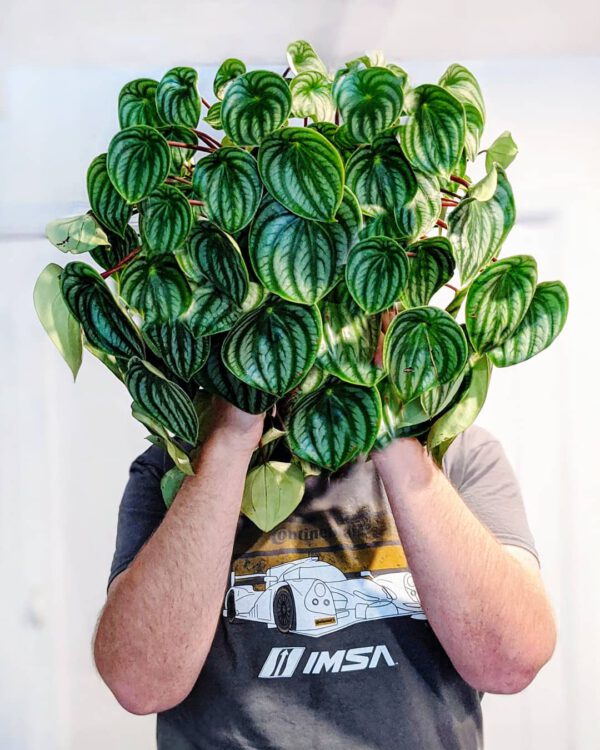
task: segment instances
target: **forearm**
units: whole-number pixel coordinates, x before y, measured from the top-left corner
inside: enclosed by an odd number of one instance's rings
[[[123,706],[137,713],[155,712],[176,705],[189,693],[200,672],[212,641],[222,604],[245,478],[252,450],[233,448],[226,432],[216,430],[201,448],[196,464],[196,474],[186,479],[160,526],[140,551],[128,569],[116,579],[98,625],[94,649],[96,664],[103,678]]]
[[[372,457],[382,479],[422,605],[430,624],[458,672],[473,686],[488,692],[515,692],[525,687],[549,658],[554,647],[554,624],[552,612],[538,577],[507,552],[471,512],[454,488],[416,440],[398,440]]]

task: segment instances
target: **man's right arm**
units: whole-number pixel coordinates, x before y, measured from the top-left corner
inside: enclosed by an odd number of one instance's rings
[[[121,705],[132,713],[145,714],[166,710],[178,704],[188,695],[197,679],[212,643],[222,605],[246,474],[252,453],[261,437],[263,416],[249,415],[216,398],[212,430],[202,445],[196,461],[194,476],[187,477],[162,522],[128,567],[112,581],[95,635],[94,658],[100,674]]]

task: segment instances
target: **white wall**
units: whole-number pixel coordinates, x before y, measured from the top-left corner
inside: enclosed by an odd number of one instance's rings
[[[4,573],[0,622],[0,747],[4,750],[133,750],[152,747],[153,720],[126,715],[114,702],[93,670],[89,642],[103,598],[114,539],[117,507],[131,459],[144,448],[144,429],[129,416],[129,397],[120,384],[91,357],[87,357],[75,387],[67,369],[36,321],[30,295],[38,271],[50,260],[61,262],[57,252],[39,236],[47,219],[76,210],[85,199],[85,168],[104,147],[116,126],[115,101],[120,84],[138,74],[153,74],[151,69],[52,67],[43,69],[22,64],[7,68],[3,79],[0,124],[0,245],[2,264],[0,302],[1,391],[0,565]],[[500,436],[521,479],[531,524],[542,558],[544,576],[559,616],[560,640],[556,656],[531,687],[518,696],[485,696],[484,701],[488,750],[539,748],[546,750],[587,750],[600,746],[600,729],[595,717],[600,676],[600,594],[595,580],[600,560],[600,496],[596,454],[600,396],[595,381],[600,365],[597,343],[597,279],[600,275],[597,222],[600,114],[599,87],[600,59],[467,62],[481,80],[489,108],[487,143],[504,128],[511,129],[522,151],[509,170],[518,205],[518,224],[507,241],[503,254],[530,252],[538,259],[541,279],[563,278],[571,295],[570,319],[558,342],[549,351],[515,368],[494,372],[490,398],[479,421]],[[407,64],[417,82],[435,79],[451,59],[435,63]],[[211,69],[202,69],[201,90],[210,93]]]

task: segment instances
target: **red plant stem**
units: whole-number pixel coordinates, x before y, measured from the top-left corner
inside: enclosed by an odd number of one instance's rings
[[[442,207],[455,207],[459,205],[460,204],[456,201],[443,199],[441,203]]]
[[[451,175],[450,180],[468,189],[470,187],[470,183],[466,180],[462,178],[455,175]]]
[[[303,121],[304,126],[306,127],[308,124],[308,117],[305,117]]]
[[[167,183],[169,181],[175,181],[191,186],[192,182],[184,178],[178,176],[172,175],[166,179]]]
[[[449,283],[446,283],[445,286],[449,288],[455,292],[457,292],[459,291],[457,287]]]
[[[337,108],[335,111],[335,118],[334,118],[336,126],[337,125],[339,125],[339,111]]]
[[[459,194],[443,188],[440,188],[440,192],[453,197],[459,200],[462,198]]]
[[[220,147],[222,143],[215,138],[208,134],[198,130],[193,129],[193,132],[198,136],[209,146],[213,146]]]
[[[204,146],[195,145],[177,141],[167,141],[168,145],[172,147],[184,148],[192,150],[200,151],[208,153],[213,153],[215,150],[215,148],[208,148]]]
[[[141,251],[141,247],[137,247],[127,255],[113,267],[101,273],[101,277],[105,279],[121,269],[122,267],[126,265]]]
[[[290,67],[287,67],[283,73],[282,76],[282,77],[286,78],[285,77],[290,71]]]
[[[195,205],[202,206],[206,204],[204,203],[206,202],[193,199],[188,199],[188,201],[190,204],[191,205]]]
[[[417,254],[416,253],[411,251],[407,251],[406,254],[409,257],[416,257]]]
[[[447,229],[448,227],[447,223],[445,222],[440,219],[439,218],[436,222],[436,225],[444,229]]]
[[[208,110],[211,106],[209,102],[203,97],[201,97],[202,104],[207,107]]]

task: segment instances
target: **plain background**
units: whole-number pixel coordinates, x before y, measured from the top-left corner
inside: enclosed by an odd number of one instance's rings
[[[288,41],[309,39],[332,69],[364,51],[382,48],[388,60],[404,65],[415,83],[435,82],[450,62],[464,62],[480,79],[489,112],[483,147],[505,129],[511,130],[521,151],[508,173],[516,195],[518,219],[502,254],[532,253],[538,261],[540,280],[563,279],[572,301],[568,324],[552,348],[518,367],[494,371],[489,399],[478,422],[499,436],[519,477],[546,581],[559,621],[559,645],[553,660],[523,694],[483,698],[487,750],[591,750],[600,746],[599,702],[600,662],[600,590],[597,583],[600,559],[600,482],[598,478],[598,315],[600,168],[600,14],[596,2],[552,2],[454,3],[266,1],[147,3],[113,0],[84,5],[70,0],[15,0],[3,6],[0,70],[0,308],[1,384],[0,559],[2,600],[0,606],[0,747],[5,750],[140,750],[153,747],[154,719],[132,716],[120,709],[94,671],[89,641],[103,600],[115,535],[117,509],[131,460],[147,446],[144,428],[130,417],[130,397],[114,377],[87,355],[76,384],[35,317],[30,295],[37,275],[46,262],[67,262],[42,236],[47,220],[86,209],[85,170],[117,129],[116,100],[121,84],[140,75],[158,77],[175,63],[199,68],[201,93],[213,102],[211,83],[218,63],[230,56],[283,71]]]

